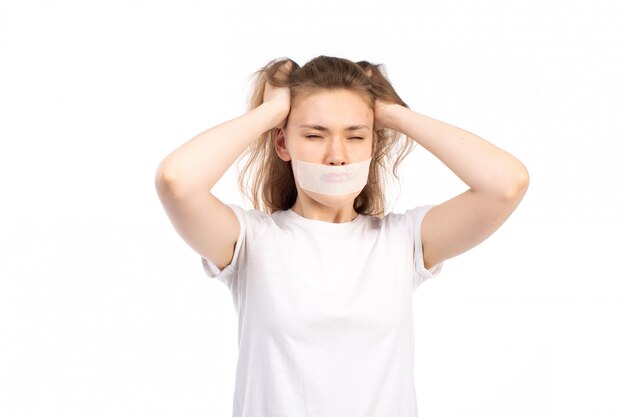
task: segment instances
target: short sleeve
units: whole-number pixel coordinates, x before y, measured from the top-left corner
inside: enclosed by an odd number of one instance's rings
[[[423,282],[428,279],[436,277],[440,272],[443,265],[443,261],[433,266],[429,269],[425,268],[424,264],[422,243],[421,234],[421,227],[422,221],[425,215],[434,205],[429,205],[425,206],[420,206],[406,212],[408,222],[410,227],[412,228],[415,245],[414,246],[414,257],[415,273],[413,285],[413,291]]]
[[[216,278],[225,284],[230,288],[232,287],[232,282],[237,273],[239,260],[246,234],[246,229],[245,212],[240,206],[233,204],[227,204],[233,210],[239,221],[240,229],[232,260],[224,269],[220,270],[212,261],[202,257],[201,258],[203,269],[206,275],[211,278]]]

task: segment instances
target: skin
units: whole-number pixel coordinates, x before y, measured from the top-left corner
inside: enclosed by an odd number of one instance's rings
[[[341,90],[322,90],[297,101],[292,107],[285,127],[277,130],[277,138],[275,148],[278,155],[283,161],[291,161],[298,192],[297,198],[292,210],[299,215],[309,219],[338,223],[351,221],[357,217],[357,213],[353,208],[353,204],[360,191],[342,196],[329,196],[305,190],[300,187],[294,161],[298,160],[333,166],[352,164],[366,160],[372,156],[374,140],[374,110],[359,94],[342,88]],[[301,125],[319,125],[327,127],[327,131]],[[347,126],[364,125],[357,130],[344,130]]]

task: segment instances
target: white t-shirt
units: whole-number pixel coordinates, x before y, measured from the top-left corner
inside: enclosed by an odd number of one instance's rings
[[[257,210],[244,211],[241,207],[231,204],[241,226],[232,262],[221,271],[211,262],[201,257],[204,270],[208,276],[217,278],[230,289],[238,318],[238,344],[239,348],[233,404],[233,417],[417,417],[417,409],[414,379],[414,333],[412,295],[421,282],[440,273],[442,262],[426,270],[423,264],[420,230],[422,218],[431,206],[421,206],[401,214],[389,213],[384,218],[362,215],[350,222],[334,223],[308,219],[291,210],[279,211],[269,215]]]

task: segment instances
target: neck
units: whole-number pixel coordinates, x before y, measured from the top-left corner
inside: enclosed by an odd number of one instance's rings
[[[358,215],[351,204],[339,207],[331,207],[320,204],[315,201],[310,199],[306,202],[301,199],[299,194],[294,205],[291,209],[299,215],[308,219],[328,222],[333,223],[341,223],[353,221]]]

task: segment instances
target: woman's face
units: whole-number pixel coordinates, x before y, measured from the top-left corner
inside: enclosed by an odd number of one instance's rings
[[[359,192],[343,196],[331,196],[305,191],[300,188],[294,161],[298,160],[333,166],[346,165],[367,160],[372,156],[374,115],[373,110],[361,95],[348,90],[321,90],[296,101],[295,105],[291,108],[285,128],[277,132],[276,150],[280,158],[285,161],[291,161],[299,194],[304,192],[310,197],[322,204],[333,206],[352,203]]]

